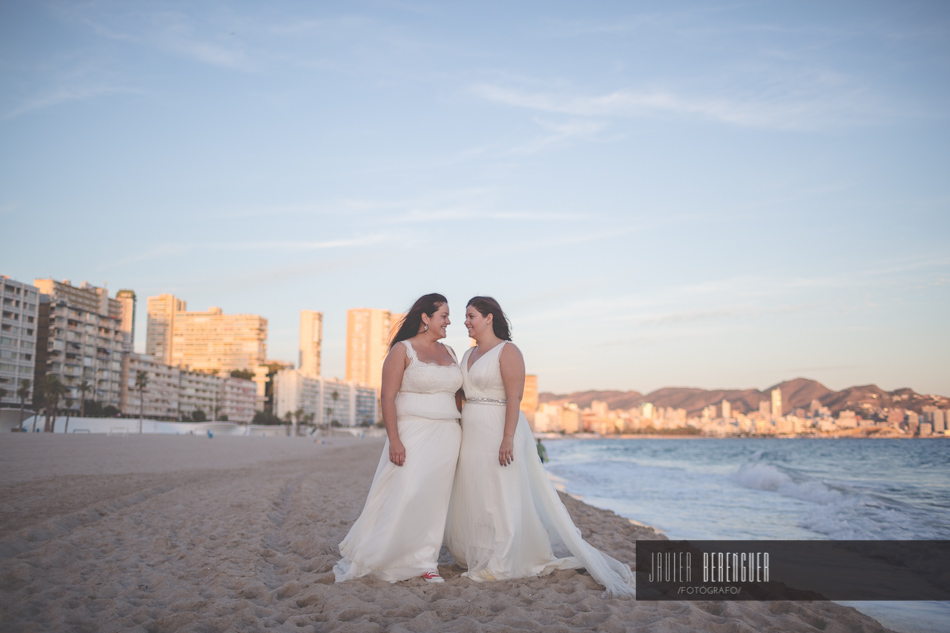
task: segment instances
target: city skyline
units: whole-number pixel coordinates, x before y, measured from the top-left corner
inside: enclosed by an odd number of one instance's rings
[[[164,294],[186,298],[192,310],[259,315],[268,321],[267,357],[298,363],[300,310],[322,312],[321,375],[344,378],[347,310],[363,307],[403,314],[422,293],[441,292],[450,299],[449,343],[460,355],[467,346],[463,303],[477,293],[495,296],[511,317],[514,337],[541,392],[566,393],[590,389],[650,391],[659,387],[761,388],[802,375],[836,389],[863,384],[950,395],[950,333],[944,323],[950,308],[950,187],[947,183],[950,14],[942,3],[712,6],[702,3],[577,6],[466,6],[357,4],[207,5],[171,2],[136,5],[6,3],[0,14],[0,232],[5,236],[0,272],[22,283],[48,277],[136,292],[135,350],[145,351],[147,298]]]

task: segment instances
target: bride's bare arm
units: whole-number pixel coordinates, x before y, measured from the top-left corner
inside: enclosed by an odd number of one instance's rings
[[[520,414],[520,406],[523,396],[525,377],[525,367],[523,357],[519,349],[514,344],[508,343],[502,350],[500,356],[500,368],[506,396],[506,408],[504,434],[499,451],[499,462],[502,466],[506,466],[514,460],[514,436]]]
[[[390,446],[389,450],[391,462],[398,466],[402,466],[405,462],[406,452],[398,434],[395,400],[400,388],[404,373],[408,360],[404,345],[398,343],[389,353],[384,362],[382,370],[382,382],[380,395],[383,420],[389,440]]]

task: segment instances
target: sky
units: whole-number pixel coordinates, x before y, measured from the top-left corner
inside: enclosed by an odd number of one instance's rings
[[[513,335],[542,391],[561,393],[591,389],[649,391],[666,386],[759,389],[796,377],[812,378],[835,390],[868,383],[950,396],[950,5],[945,2],[401,2],[60,2],[4,0],[0,9],[0,272],[20,281],[50,277],[137,292],[136,348],[144,352],[147,297],[169,292],[187,301],[188,309],[260,314],[268,319],[268,357],[296,362],[300,309],[324,312],[323,374],[343,378],[346,309],[364,307],[404,311],[422,294],[439,291],[449,297],[452,320],[447,341],[460,352],[469,346],[463,323],[466,300],[480,293],[498,298],[513,325]]]

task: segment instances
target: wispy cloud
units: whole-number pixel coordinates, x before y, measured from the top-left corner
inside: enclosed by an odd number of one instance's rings
[[[639,90],[623,89],[601,94],[588,94],[564,91],[556,92],[532,91],[486,83],[474,84],[470,89],[473,94],[488,101],[536,111],[587,117],[635,117],[665,115],[693,117],[742,126],[781,129],[808,129],[833,124],[861,124],[868,120],[868,110],[857,90],[849,93],[803,96],[789,96],[785,98],[739,99],[707,96],[691,97],[668,90]]]
[[[180,256],[193,251],[244,252],[257,252],[294,253],[345,248],[355,248],[374,245],[396,239],[390,234],[372,234],[355,238],[338,239],[321,241],[297,240],[257,240],[222,242],[165,243],[152,247],[137,255],[119,260],[113,261],[97,270],[112,269],[143,261]]]
[[[608,126],[604,121],[576,120],[564,122],[553,122],[538,119],[537,123],[546,130],[545,134],[526,143],[517,146],[508,151],[512,154],[536,154],[548,149],[568,144],[575,140],[598,140],[598,134]]]
[[[57,5],[54,11],[60,18],[83,26],[102,38],[158,48],[171,54],[205,64],[248,71],[259,69],[259,65],[248,55],[244,41],[237,36],[235,20],[217,21],[213,27],[204,28],[194,17],[165,8],[107,3],[95,3],[78,5]]]
[[[121,93],[132,94],[140,94],[144,92],[134,88],[105,85],[89,85],[87,86],[64,86],[53,89],[46,93],[29,99],[4,115],[5,119],[12,119],[33,111],[51,107],[64,103],[90,100],[104,95]]]
[[[412,198],[383,200],[363,199],[352,199],[344,201],[336,206],[350,212],[378,215],[377,221],[386,224],[408,224],[432,222],[454,222],[472,220],[496,220],[534,222],[567,222],[584,220],[587,215],[581,213],[508,209],[496,209],[499,191],[492,187],[472,187],[441,191],[435,191]]]

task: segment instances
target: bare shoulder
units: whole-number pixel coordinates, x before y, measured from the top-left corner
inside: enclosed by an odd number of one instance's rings
[[[500,355],[502,359],[522,359],[523,361],[523,356],[519,348],[513,343],[509,341],[504,346],[502,350]]]
[[[404,365],[408,360],[408,356],[405,345],[401,342],[394,345],[387,354],[384,364],[389,364],[394,363],[400,365]]]

